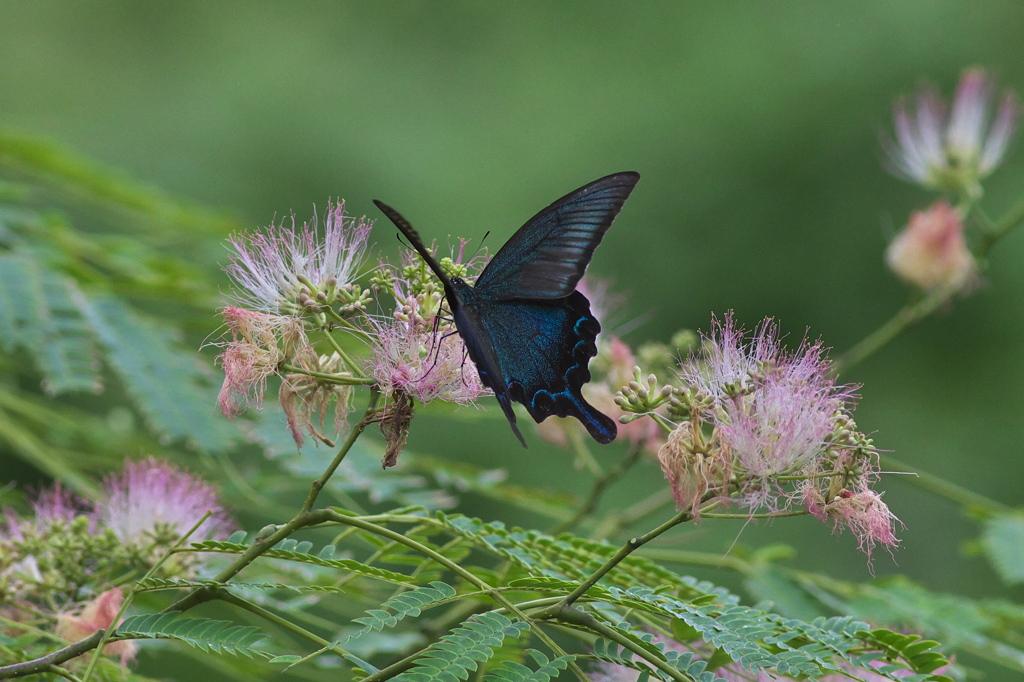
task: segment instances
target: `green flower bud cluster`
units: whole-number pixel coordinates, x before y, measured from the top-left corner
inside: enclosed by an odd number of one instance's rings
[[[688,387],[674,387],[668,403],[668,416],[672,419],[678,421],[689,420],[695,412],[699,413],[703,410],[710,407],[714,404],[714,398],[700,391],[695,392]]]
[[[133,564],[133,550],[123,545],[111,529],[96,531],[87,516],[79,516],[70,521],[54,520],[44,525],[26,523],[19,526],[17,535],[0,539],[0,603],[33,603],[43,605],[73,601],[82,597],[83,588],[109,579]]]
[[[619,419],[624,423],[632,421],[641,415],[652,412],[663,405],[669,402],[673,394],[673,387],[667,384],[661,385],[656,375],[652,373],[644,377],[639,365],[634,368],[634,379],[620,389],[614,399],[615,404],[624,411],[634,415],[625,415]]]

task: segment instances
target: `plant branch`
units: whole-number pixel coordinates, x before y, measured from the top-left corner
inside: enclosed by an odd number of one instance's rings
[[[549,616],[560,621],[583,627],[594,632],[607,639],[627,648],[678,682],[693,682],[693,678],[674,667],[666,661],[655,656],[645,649],[637,649],[633,641],[623,635],[618,631],[600,621],[592,615],[579,609],[567,605],[556,608]]]
[[[375,380],[367,377],[350,377],[309,370],[289,364],[281,364],[280,369],[285,372],[304,375],[316,378],[331,383],[342,385],[367,386],[371,386],[375,384]]]
[[[537,624],[534,620],[525,614],[499,590],[490,585],[462,566],[429,547],[405,535],[358,517],[348,516],[332,510],[326,510],[330,519],[338,523],[357,527],[411,548],[456,574],[482,591],[490,598],[523,622],[528,624],[536,636],[557,656],[567,655],[565,651],[545,632]],[[587,678],[577,666],[571,665],[578,677],[585,682]]]
[[[568,607],[581,597],[603,577],[635,550],[679,524],[690,520],[694,517],[688,509],[680,512],[656,528],[641,536],[632,538],[588,578],[581,583],[555,607],[549,610],[551,614],[558,612],[561,608]]]
[[[348,437],[329,466],[317,480],[313,482],[310,492],[302,508],[302,513],[308,512],[313,506],[321,491],[346,456],[369,422],[369,418],[375,413],[380,394],[375,388],[371,388],[369,402],[363,417],[351,430]]]

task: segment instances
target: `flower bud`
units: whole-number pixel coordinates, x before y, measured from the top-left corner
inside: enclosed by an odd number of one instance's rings
[[[904,280],[926,291],[931,291],[945,287],[956,289],[963,287],[972,279],[976,269],[975,262],[964,240],[962,218],[944,199],[924,211],[915,212],[911,217],[909,224],[892,242],[886,252],[886,261],[891,270]]]

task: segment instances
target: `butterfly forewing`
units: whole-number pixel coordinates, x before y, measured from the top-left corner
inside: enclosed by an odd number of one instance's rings
[[[551,299],[565,297],[573,291],[583,275],[596,248],[639,179],[639,173],[623,172],[601,178],[565,196],[541,211],[516,232],[496,254],[477,280],[476,287],[481,294],[497,300],[522,299]]]

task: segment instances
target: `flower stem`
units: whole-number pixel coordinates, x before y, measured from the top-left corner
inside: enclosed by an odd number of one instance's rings
[[[487,596],[514,615],[521,621],[528,624],[536,636],[557,656],[567,655],[565,651],[545,632],[537,624],[534,620],[525,614],[499,590],[490,585],[470,571],[431,548],[405,535],[357,517],[348,516],[328,509],[329,519],[338,523],[356,527],[404,545],[418,552],[458,575],[464,580],[486,593]],[[569,665],[580,679],[586,682],[587,678],[575,664]]]
[[[363,417],[351,430],[348,437],[327,469],[313,483],[309,494],[301,510],[302,513],[308,512],[313,506],[321,491],[348,453],[365,428],[369,419],[375,412],[380,396],[379,391],[371,387],[369,402]]]
[[[629,649],[666,674],[672,679],[681,682],[693,682],[690,676],[646,650],[637,650],[633,641],[624,636],[617,630],[603,623],[589,613],[570,606],[559,606],[551,615],[560,621],[583,627],[596,633],[605,638]]]
[[[122,602],[116,614],[107,628],[102,631],[102,635],[97,645],[95,652],[91,658],[83,676],[83,682],[88,682],[94,671],[99,659],[102,655],[102,651],[110,637],[117,628],[120,621],[138,591],[138,583],[152,577],[177,549],[182,546],[193,533],[211,516],[212,512],[208,510],[187,532],[180,537],[146,573],[140,581],[136,583]]]
[[[887,344],[906,329],[933,313],[952,298],[962,288],[958,285],[954,287],[945,287],[936,290],[917,301],[905,306],[886,322],[839,357],[834,364],[836,372],[841,373],[865,359]]]
[[[962,289],[963,285],[937,289],[915,302],[906,305],[889,320],[839,357],[836,363],[836,371],[839,373],[857,364],[887,344],[907,328],[932,314],[950,300]],[[984,230],[980,240],[975,249],[975,257],[980,261],[986,258],[994,245],[1014,228],[1024,221],[1024,202],[1020,202],[992,226]]]
[[[635,550],[679,524],[691,520],[693,516],[689,509],[679,512],[667,521],[644,535],[632,538],[588,578],[581,583],[555,607],[549,610],[552,616],[562,608],[571,606],[574,602],[582,596],[603,577]]]
[[[374,386],[375,380],[371,378],[358,376],[354,377],[342,376],[309,370],[296,366],[288,364],[283,364],[279,367],[283,372],[300,374],[316,378],[331,383],[344,385],[367,386]]]
[[[324,338],[325,338],[342,360],[350,369],[355,374],[360,374],[362,369],[341,347],[331,333],[325,330],[323,333]]]

